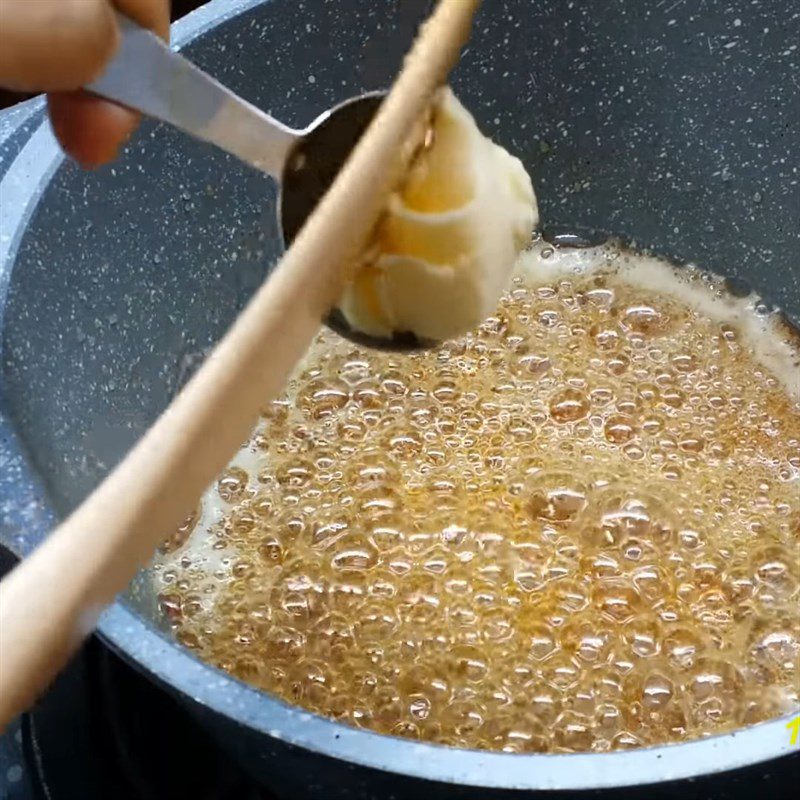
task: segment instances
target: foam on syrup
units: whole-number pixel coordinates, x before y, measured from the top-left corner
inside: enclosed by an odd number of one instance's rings
[[[745,296],[734,296],[726,288],[724,279],[692,266],[677,267],[661,257],[632,252],[616,241],[590,248],[555,248],[540,240],[518,260],[517,272],[529,286],[590,273],[606,274],[611,278],[655,293],[674,297],[690,308],[714,321],[734,327],[757,361],[777,377],[792,396],[800,397],[800,332],[788,328],[780,314],[766,307],[758,294],[752,291]]]
[[[401,356],[360,349],[325,330],[299,368],[283,400],[269,404],[255,434],[203,501],[202,514],[182,527],[153,571],[159,598],[179,640],[208,660],[244,680],[313,711],[376,731],[462,746],[522,752],[602,751],[705,736],[778,715],[798,705],[800,666],[800,396],[797,385],[798,342],[774,315],[760,314],[758,298],[727,297],[719,280],[611,245],[585,250],[555,249],[542,242],[522,260],[510,292],[480,329],[433,352]]]

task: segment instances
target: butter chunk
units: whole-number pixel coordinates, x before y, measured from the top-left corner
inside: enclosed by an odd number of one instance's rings
[[[494,312],[501,295],[508,287],[516,260],[529,243],[539,217],[532,183],[521,162],[481,133],[472,116],[449,89],[443,90],[433,115],[431,143],[415,160],[402,186],[390,198],[366,260],[345,290],[340,307],[351,327],[374,336],[389,337],[395,332],[412,332],[422,339],[445,340],[473,329]]]

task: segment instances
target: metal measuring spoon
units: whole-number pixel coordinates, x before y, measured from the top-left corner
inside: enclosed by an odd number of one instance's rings
[[[176,52],[154,34],[125,17],[118,15],[121,37],[120,48],[101,76],[85,88],[91,92],[168,123],[197,138],[213,144],[279,181],[281,189],[278,207],[279,221],[285,244],[289,245],[332,182],[352,149],[367,127],[383,99],[384,93],[370,93],[349,99],[318,116],[307,128],[300,130],[290,128],[241,98]],[[421,340],[411,333],[396,333],[390,338],[374,337],[353,329],[339,309],[333,309],[325,321],[328,326],[347,339],[377,349],[407,351],[429,347],[434,343]]]

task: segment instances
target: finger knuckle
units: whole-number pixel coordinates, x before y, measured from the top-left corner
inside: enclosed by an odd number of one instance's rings
[[[70,64],[70,79],[79,84],[87,83],[96,77],[113,53],[117,45],[116,30],[114,19],[105,0],[61,0],[56,32],[60,43],[62,59]]]

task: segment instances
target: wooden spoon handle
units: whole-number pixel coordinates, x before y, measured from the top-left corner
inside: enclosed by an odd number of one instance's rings
[[[333,185],[278,266],[191,381],[120,464],[30,557],[0,582],[0,729],[31,703],[57,673],[83,638],[91,631],[101,610],[128,584],[138,568],[150,558],[155,548],[193,509],[202,493],[247,437],[266,401],[276,396],[315,335],[325,314],[338,298],[346,266],[356,261],[398,177],[408,136],[452,68],[467,37],[479,0],[441,0],[419,35],[390,94]]]

